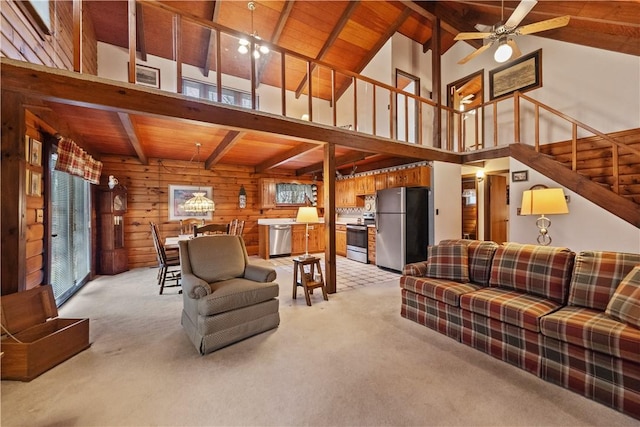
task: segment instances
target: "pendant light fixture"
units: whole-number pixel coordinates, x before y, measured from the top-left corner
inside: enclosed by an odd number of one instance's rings
[[[193,193],[193,197],[186,201],[183,208],[185,212],[194,213],[206,213],[215,211],[215,203],[211,199],[207,198],[205,192],[201,191],[200,182],[200,167],[198,164],[198,191]],[[200,156],[200,143],[196,143],[196,153],[197,161],[199,164]]]
[[[254,18],[253,20],[254,11],[256,7],[255,2],[250,1],[247,6],[251,13],[251,32],[250,37],[254,38],[254,47],[253,55],[256,59],[260,58],[261,54],[269,54],[269,48],[264,45],[260,45],[255,42],[261,40],[256,31],[254,31]],[[247,54],[249,51],[250,41],[245,38],[241,38],[239,41],[238,52],[242,54]]]

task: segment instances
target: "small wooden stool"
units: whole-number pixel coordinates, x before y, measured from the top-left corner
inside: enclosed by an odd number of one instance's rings
[[[294,258],[293,293],[292,298],[297,299],[297,287],[299,286],[303,287],[307,305],[311,307],[310,293],[313,293],[313,289],[318,288],[322,288],[323,297],[325,301],[328,301],[328,297],[323,278],[322,270],[320,264],[320,259],[315,257],[308,258]],[[305,266],[309,265],[309,272],[305,271]]]

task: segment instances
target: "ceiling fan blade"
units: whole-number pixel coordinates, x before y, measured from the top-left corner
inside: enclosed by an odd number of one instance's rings
[[[464,64],[472,59],[490,47],[493,43],[494,42],[492,42],[485,45],[484,45],[465,57],[458,61],[458,64]]]
[[[454,40],[462,40],[477,39],[481,39],[486,38],[492,35],[492,33],[490,32],[460,32],[462,33],[458,33],[455,37]]]
[[[513,52],[511,57],[510,58],[510,59],[514,59],[519,57],[523,54],[522,53],[514,39],[507,39],[507,44],[511,47]]]
[[[509,28],[512,29],[518,26],[525,17],[533,8],[537,4],[537,0],[521,0],[520,4],[516,8],[504,25]]]
[[[516,30],[516,33],[520,35],[525,35],[548,30],[565,26],[569,23],[570,17],[569,15],[555,18],[526,25],[521,27]]]

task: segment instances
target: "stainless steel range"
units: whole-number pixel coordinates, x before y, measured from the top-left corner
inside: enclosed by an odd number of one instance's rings
[[[372,212],[365,212],[362,219],[357,223],[350,223],[346,225],[347,237],[346,235],[347,249],[346,254],[347,258],[353,260],[364,263],[368,263],[368,239],[367,224],[375,224],[375,214]]]

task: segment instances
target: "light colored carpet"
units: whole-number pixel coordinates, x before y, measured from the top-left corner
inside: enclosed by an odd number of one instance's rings
[[[87,285],[60,310],[62,318],[90,317],[92,347],[28,383],[1,381],[1,426],[108,426],[187,425],[316,426],[522,425],[597,425],[638,426],[638,421],[532,375],[400,317],[400,294],[397,275],[342,259],[338,266],[338,292],[323,302],[320,291],[314,294],[311,307],[306,306],[301,289],[295,302],[291,297],[291,260],[253,261],[276,266],[279,275],[281,327],[205,356],[200,356],[180,326],[182,298],[173,287],[160,297],[155,281],[156,269],[138,269],[113,277],[101,277]],[[381,277],[371,283],[349,287],[343,282],[348,275]]]

